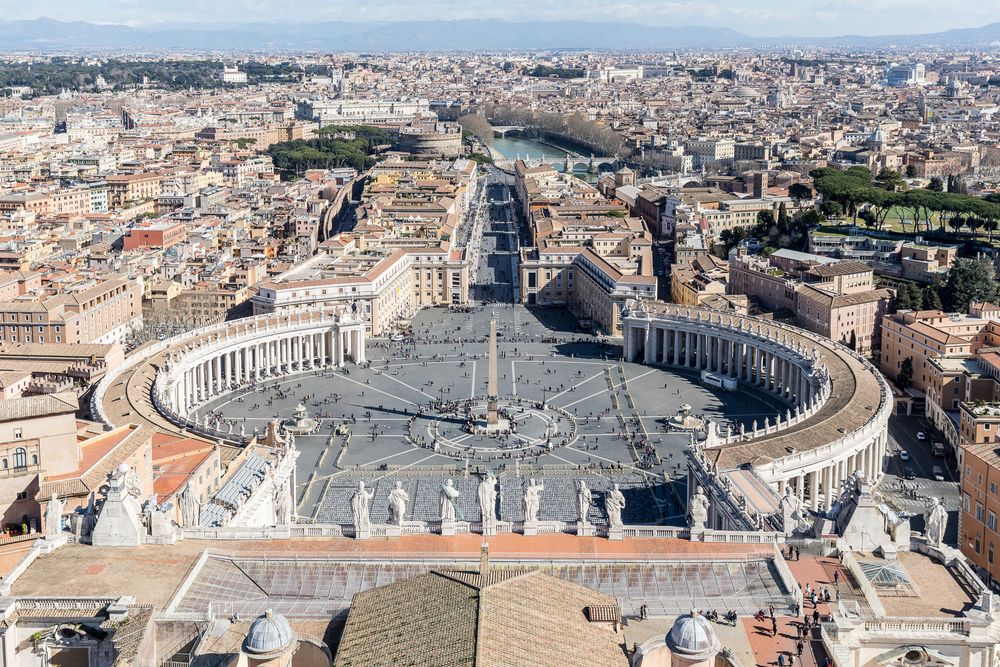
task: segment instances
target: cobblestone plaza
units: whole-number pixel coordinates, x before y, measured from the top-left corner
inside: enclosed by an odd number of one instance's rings
[[[520,520],[521,488],[531,476],[544,480],[541,519],[575,521],[574,484],[583,478],[596,495],[589,518],[598,526],[604,522],[601,494],[617,482],[626,495],[625,523],[682,524],[687,470],[683,454],[690,435],[668,429],[668,423],[684,405],[692,414],[749,426],[784,409],[774,397],[740,387],[735,393],[701,385],[699,375],[621,362],[621,346],[607,344],[581,330],[568,311],[503,305],[462,312],[435,309],[422,311],[412,322],[413,338],[368,341],[368,364],[273,378],[201,406],[199,416],[261,433],[269,419],[288,419],[301,401],[320,425],[314,433],[296,436],[296,445],[302,452],[297,469],[299,518],[321,522],[350,523],[348,500],[361,479],[374,489],[372,521],[386,521],[388,491],[400,480],[413,500],[406,512],[414,521],[435,519],[439,486],[450,477],[461,494],[456,507],[469,521],[479,518],[474,488],[487,468],[500,479],[500,515],[506,520]],[[518,430],[502,437],[465,432],[459,406],[485,404],[487,383],[486,332],[495,313],[499,329],[498,392]]]

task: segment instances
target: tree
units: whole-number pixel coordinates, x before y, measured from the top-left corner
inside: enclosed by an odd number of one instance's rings
[[[995,301],[997,294],[997,287],[993,265],[989,260],[982,258],[975,259],[958,259],[950,269],[944,285],[943,296],[944,305],[949,312],[967,313],[970,302]]]
[[[789,196],[795,201],[797,207],[801,205],[801,202],[812,199],[813,193],[809,187],[801,183],[795,183],[788,187]]]
[[[491,145],[493,141],[494,135],[493,127],[485,117],[477,114],[470,114],[459,117],[458,122],[464,130],[472,134],[482,143],[486,145]]]
[[[915,178],[917,174],[915,165],[906,165],[905,172],[905,176],[908,178]]]
[[[911,385],[913,377],[913,362],[912,357],[907,357],[902,363],[896,379],[896,383],[900,389],[906,389]]]
[[[936,285],[928,285],[923,294],[923,306],[925,310],[942,310],[942,304],[938,289]]]
[[[899,311],[904,310],[913,310],[913,304],[907,284],[903,284],[897,288],[893,303],[895,310]]]
[[[944,183],[940,177],[935,176],[931,178],[927,188],[929,190],[937,192],[942,192],[944,189]]]
[[[843,215],[844,211],[843,207],[839,202],[833,201],[824,201],[819,205],[820,212],[830,218],[838,218]]]
[[[898,171],[884,167],[875,178],[876,185],[888,191],[896,191],[905,188],[905,181]]]
[[[787,231],[789,227],[789,219],[785,202],[783,200],[779,205],[777,221],[778,228],[783,231]]]
[[[848,347],[852,350],[857,351],[857,338],[856,331],[852,328],[850,338],[848,343]]]

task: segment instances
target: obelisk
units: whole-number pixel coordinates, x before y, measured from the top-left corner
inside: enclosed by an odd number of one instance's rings
[[[497,330],[495,314],[493,318],[491,318],[488,355],[488,377],[487,400],[487,428],[492,427],[496,427],[499,423],[498,409],[497,368]]]

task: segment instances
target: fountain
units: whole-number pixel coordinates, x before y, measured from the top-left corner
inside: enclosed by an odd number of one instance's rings
[[[303,435],[313,433],[319,428],[319,422],[309,416],[307,409],[304,404],[300,402],[296,407],[291,418],[284,420],[281,425],[286,432],[295,435]]]
[[[691,405],[685,403],[680,406],[675,416],[670,419],[670,427],[676,430],[689,431],[700,430],[704,424],[703,420],[690,414],[693,409]]]

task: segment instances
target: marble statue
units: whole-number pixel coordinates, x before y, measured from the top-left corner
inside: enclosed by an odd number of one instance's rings
[[[454,488],[454,482],[450,478],[442,485],[439,497],[441,523],[453,523],[456,519],[456,510],[455,501],[460,495],[458,490]]]
[[[694,530],[704,530],[707,524],[710,504],[709,500],[705,494],[703,487],[699,485],[696,490],[690,501],[689,514],[689,527]]]
[[[592,493],[584,480],[579,480],[577,484],[577,520],[583,524],[587,524],[589,511],[592,501]]]
[[[496,521],[496,503],[497,493],[496,489],[497,481],[492,471],[487,471],[486,475],[479,485],[477,492],[482,521],[483,526],[490,525]]]
[[[544,485],[536,483],[535,479],[531,478],[524,490],[523,502],[524,518],[524,523],[529,524],[533,524],[537,522],[540,503],[540,495],[544,490]]]
[[[624,496],[620,490],[617,482],[611,491],[605,495],[605,509],[607,513],[611,529],[620,529],[623,525],[621,514],[626,504]]]
[[[401,526],[404,519],[407,505],[410,499],[408,494],[403,488],[402,481],[396,481],[394,489],[390,492],[388,500],[389,518],[389,523]]]
[[[945,529],[947,525],[947,511],[938,498],[932,498],[925,514],[925,532],[928,543],[932,546],[938,547],[942,546]]]
[[[780,505],[782,512],[784,530],[786,536],[790,535],[804,525],[803,506],[803,501],[793,491],[790,485],[785,487],[785,494],[780,501]]]
[[[369,504],[375,492],[367,490],[364,481],[359,481],[357,489],[351,500],[352,517],[355,529],[357,533],[364,533],[370,531]]]
[[[181,521],[182,525],[186,527],[193,527],[198,525],[200,521],[200,508],[199,503],[189,482],[184,487],[181,492],[179,500],[179,505]]]
[[[291,524],[291,494],[290,481],[287,477],[286,480],[275,488],[274,497],[274,502],[276,525],[281,526],[285,526]]]
[[[45,531],[46,537],[57,537],[62,531],[62,523],[63,503],[58,498],[57,494],[52,493],[45,512]]]

